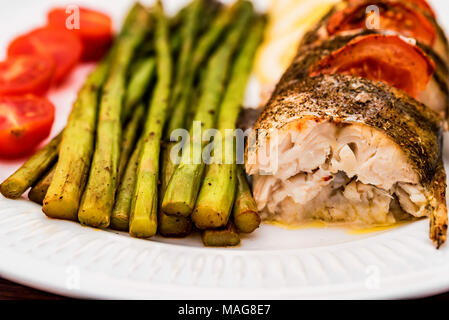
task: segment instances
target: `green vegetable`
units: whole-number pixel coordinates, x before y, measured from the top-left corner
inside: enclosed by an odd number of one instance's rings
[[[137,141],[140,134],[141,127],[143,126],[143,122],[145,114],[145,106],[142,102],[136,109],[131,119],[125,128],[123,133],[121,147],[121,151],[119,163],[118,176],[119,182],[125,171],[127,164],[135,146]]]
[[[140,103],[144,95],[147,90],[152,78],[154,74],[155,66],[155,61],[154,57],[148,57],[139,62],[135,67],[135,72],[131,74],[131,78],[127,87],[123,113],[123,118],[125,121],[130,117],[133,112],[135,107]]]
[[[56,166],[53,166],[48,173],[45,174],[43,178],[38,181],[31,189],[28,194],[28,198],[32,201],[38,204],[42,205],[45,197],[54,175]]]
[[[187,236],[191,233],[192,229],[192,223],[191,219],[187,217],[173,216],[168,215],[163,212],[159,212],[158,219],[158,229],[160,234],[165,237],[173,237],[178,238]]]
[[[184,16],[184,20],[181,30],[181,34],[182,44],[181,49],[176,67],[176,72],[173,90],[172,92],[171,99],[172,109],[176,112],[178,108],[177,104],[184,89],[190,85],[187,82],[191,73],[192,56],[195,37],[196,37],[198,29],[198,24],[200,19],[199,15],[203,4],[203,0],[194,0],[189,6]],[[182,116],[178,121],[182,121],[186,120]],[[172,119],[176,119],[176,113],[172,118]],[[176,128],[182,127],[181,125]]]
[[[209,54],[214,47],[219,41],[221,37],[232,23],[237,19],[242,19],[237,16],[248,11],[249,2],[239,0],[232,6],[220,11],[220,12],[207,31],[201,38],[197,46],[196,47],[193,59],[193,68],[196,69],[202,65]]]
[[[95,150],[87,184],[78,213],[78,218],[81,223],[95,227],[105,228],[109,226],[111,214],[115,198],[120,153],[121,135],[121,120],[123,101],[125,97],[126,82],[128,70],[136,50],[142,43],[147,35],[150,22],[150,14],[142,5],[136,4],[132,9],[125,22],[126,27],[120,35],[111,63],[109,75],[105,83],[100,103]]]
[[[204,80],[204,85],[198,108],[194,120],[199,122],[203,133],[207,130],[213,128],[217,112],[220,104],[232,59],[232,56],[236,49],[253,14],[253,9],[251,4],[245,1],[245,9],[240,13],[236,22],[223,44],[212,57],[209,62]],[[189,216],[193,210],[201,183],[204,167],[204,162],[200,158],[205,144],[200,137],[196,141],[192,141],[187,148],[184,148],[180,163],[170,180],[165,193],[162,204],[162,211],[170,215]],[[191,136],[193,136],[193,130],[191,130]]]
[[[203,229],[224,227],[228,222],[233,205],[236,186],[236,170],[234,144],[234,135],[238,118],[243,100],[248,80],[252,70],[253,62],[256,51],[261,41],[264,29],[264,20],[258,18],[251,28],[241,50],[238,54],[224,98],[221,105],[217,125],[222,137],[221,146],[221,152],[216,152],[213,157],[211,164],[208,165],[202,186],[192,215],[192,219],[198,228]]]
[[[237,165],[237,181],[238,179],[237,187],[236,198],[233,211],[233,220],[237,228],[241,232],[246,233],[250,233],[259,227],[261,221],[260,217],[258,213],[257,206],[247,182],[245,174],[241,165]]]
[[[239,245],[240,241],[239,235],[233,223],[230,221],[225,228],[209,230],[204,230],[202,234],[202,241],[205,246],[220,247],[235,246]]]
[[[54,138],[44,147],[38,151],[29,159],[14,173],[0,185],[0,192],[6,197],[12,199],[18,199],[24,192],[41,178],[51,167],[55,162],[58,156],[59,146],[62,137],[62,133]]]
[[[137,173],[140,154],[142,147],[142,142],[140,140],[128,162],[116,196],[116,200],[111,216],[111,228],[122,231],[129,231],[129,218],[131,207],[131,203],[137,178],[136,171]]]
[[[130,216],[129,231],[130,235],[141,238],[147,238],[155,235],[157,230],[158,187],[160,144],[164,126],[168,114],[171,83],[172,67],[170,52],[168,22],[164,14],[160,1],[155,7],[156,28],[155,35],[155,44],[157,55],[157,84],[151,101],[143,135],[144,143],[138,160],[137,179],[132,201]]]
[[[173,113],[171,117],[166,130],[167,134],[166,139],[168,141],[173,130],[184,127],[191,94],[190,94],[194,70],[192,69],[191,62],[193,54],[194,41],[198,32],[198,25],[200,21],[200,14],[203,4],[203,0],[194,0],[184,11],[182,23],[180,26],[181,32],[182,45],[177,64],[178,65],[175,80],[174,89],[171,101]],[[159,216],[158,227],[162,235],[179,237],[188,235],[190,233],[192,226],[190,219],[185,218],[181,219],[169,217],[164,213],[160,211]],[[162,200],[167,185],[177,165],[170,160],[170,153],[176,142],[167,142],[162,151],[162,162],[160,196]]]
[[[107,75],[109,67],[109,59],[105,58],[89,76],[87,80],[79,92],[78,97],[74,104],[62,137],[58,162],[56,166],[54,176],[49,187],[45,198],[43,202],[43,212],[48,216],[54,218],[73,220],[77,221],[77,214],[81,197],[86,181],[93,152],[97,113],[98,100],[101,93],[101,88]]]

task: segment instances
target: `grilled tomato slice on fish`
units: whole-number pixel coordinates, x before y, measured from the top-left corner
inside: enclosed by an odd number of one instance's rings
[[[328,22],[327,27],[328,34],[332,35],[347,31],[363,29],[367,28],[367,23],[370,13],[367,13],[367,5],[373,4],[379,8],[379,24],[377,29],[384,30],[394,31],[404,36],[413,38],[427,45],[431,46],[435,43],[437,36],[437,31],[435,27],[425,15],[414,8],[402,2],[382,1],[364,1],[354,5],[350,5],[344,9],[336,12],[331,16]]]
[[[404,2],[409,4],[415,7],[425,13],[433,17],[435,19],[436,15],[434,11],[431,6],[430,6],[426,0],[385,0],[383,1],[398,2]],[[366,0],[347,0],[348,3],[352,5],[356,5],[362,2],[366,3]]]
[[[417,97],[421,91],[424,91],[435,70],[435,64],[420,48],[407,42],[407,41],[398,36],[373,34],[355,38],[346,45],[338,50],[333,52],[313,66],[311,68],[310,76],[317,76],[321,74],[345,74],[362,77],[370,80],[383,82],[406,92],[413,97]]]

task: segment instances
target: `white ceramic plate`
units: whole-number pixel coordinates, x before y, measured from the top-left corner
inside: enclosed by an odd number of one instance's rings
[[[339,228],[288,230],[266,225],[253,234],[244,238],[240,247],[231,249],[219,249],[203,248],[198,235],[182,240],[165,239],[157,237],[148,241],[133,239],[124,234],[87,228],[75,223],[47,219],[41,212],[40,207],[26,200],[13,201],[0,198],[0,276],[30,286],[50,292],[76,297],[105,298],[194,299],[316,299],[401,298],[432,295],[449,290],[449,245],[437,251],[428,238],[428,221],[424,220],[383,232],[355,235]],[[0,52],[4,52],[4,47],[13,36],[43,22],[47,8],[62,1],[42,1],[20,0],[3,5],[0,16]],[[58,109],[54,134],[63,127],[78,88],[91,67],[83,66],[76,70],[66,84],[48,94]],[[104,10],[120,21],[131,1],[117,0],[77,1]],[[7,163],[2,161],[0,165],[0,179],[4,180],[22,161]],[[446,0],[431,1],[440,17],[449,16],[449,7]],[[186,1],[168,1],[171,11]],[[445,165],[449,164],[449,145],[445,145]]]

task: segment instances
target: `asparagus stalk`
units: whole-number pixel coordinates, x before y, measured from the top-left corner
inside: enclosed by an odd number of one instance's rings
[[[28,198],[32,201],[38,204],[42,205],[45,197],[54,175],[56,167],[56,165],[55,165],[50,169],[51,170],[42,177],[31,189],[28,194]]]
[[[207,167],[205,176],[192,217],[197,228],[203,229],[224,227],[228,222],[233,205],[236,186],[236,170],[234,144],[234,136],[237,120],[240,113],[247,83],[252,70],[253,62],[256,50],[262,38],[264,27],[264,20],[259,18],[253,25],[234,65],[229,83],[220,110],[218,121],[218,129],[222,135],[221,147],[221,152],[215,152],[212,163]]]
[[[175,216],[171,216],[160,210],[158,217],[158,224],[159,232],[162,236],[169,237],[184,237],[191,233],[192,227],[192,222],[190,217]],[[170,160],[170,155],[171,151],[174,146],[174,143],[170,143],[165,146],[162,155],[162,161],[160,195],[160,199],[162,199],[165,192],[166,187],[172,175],[176,168],[176,164]]]
[[[219,247],[236,246],[240,243],[240,238],[238,233],[234,224],[230,221],[224,228],[211,230],[204,230],[202,234],[202,240],[204,245],[207,246]]]
[[[143,42],[147,33],[150,20],[150,13],[138,3],[132,10],[126,21],[131,23],[121,35],[111,62],[110,72],[105,83],[100,105],[95,149],[86,189],[83,195],[80,207],[78,211],[78,219],[82,224],[103,228],[108,227],[110,223],[111,212],[114,204],[117,182],[118,167],[120,154],[122,106],[125,94],[127,72],[137,47]]]
[[[189,96],[193,88],[193,83],[198,70],[199,70],[213,48],[217,43],[222,35],[242,8],[242,1],[238,1],[236,5],[221,11],[218,17],[213,22],[208,31],[200,38],[189,63],[180,61],[179,65],[191,65],[190,72],[180,78],[183,79],[181,86],[182,90],[175,95],[176,99],[181,99],[177,104],[173,111],[173,115],[167,129],[168,135],[174,130],[178,128],[182,128],[184,124],[189,103]],[[195,34],[192,29],[194,28],[198,31],[199,26],[197,25],[190,24],[190,28],[186,27],[186,30],[192,30],[184,32],[186,36]],[[193,10],[191,10],[193,14],[189,17],[194,21],[199,20],[194,18]]]
[[[155,8],[156,25],[155,38],[155,44],[157,55],[157,72],[158,80],[150,105],[150,109],[147,118],[143,135],[144,143],[138,161],[137,177],[135,189],[133,194],[130,214],[129,231],[130,235],[135,237],[146,238],[150,237],[156,234],[157,228],[157,223],[158,193],[157,193],[159,170],[160,142],[169,107],[169,99],[171,83],[172,65],[170,54],[168,22],[164,14],[162,6],[159,1]]]
[[[143,144],[140,140],[127,164],[124,174],[117,192],[116,200],[111,216],[111,228],[122,231],[128,231],[129,227],[129,217],[131,206],[132,197],[134,190],[137,178],[136,171],[137,173],[140,154]]]
[[[142,102],[136,109],[131,119],[124,129],[121,146],[121,152],[120,156],[118,172],[117,176],[119,180],[120,180],[124,173],[129,159],[132,153],[137,141],[143,121],[145,114],[145,106]],[[120,183],[120,181],[117,182]]]
[[[135,107],[139,104],[143,97],[147,89],[154,74],[155,66],[155,61],[154,57],[148,57],[136,64],[135,68],[135,72],[132,73],[127,87],[123,113],[123,118],[125,122],[128,119],[132,113]]]
[[[233,220],[239,232],[246,233],[250,233],[259,227],[261,221],[260,217],[258,213],[257,206],[247,182],[245,174],[241,165],[237,165],[237,184],[236,197],[233,212]]]
[[[248,5],[247,1],[239,0],[232,6],[225,9],[221,11],[208,30],[201,38],[197,46],[196,47],[192,63],[194,70],[201,66],[210,52],[227,29],[241,12],[247,10]]]
[[[177,110],[176,105],[185,87],[187,77],[191,72],[192,51],[198,28],[199,16],[203,4],[203,0],[193,0],[185,14],[185,21],[181,29],[182,46],[176,68],[176,73],[171,100],[173,110]]]
[[[197,98],[193,104],[191,100],[193,88],[194,79],[209,52],[218,40],[221,35],[236,14],[238,6],[233,7],[233,9],[222,10],[219,16],[210,27],[209,31],[199,39],[199,44],[195,50],[192,49],[191,43],[197,32],[198,14],[203,11],[198,10],[199,4],[195,3],[191,3],[188,7],[184,8],[182,16],[186,17],[185,30],[182,34],[186,39],[182,52],[184,56],[179,59],[178,65],[188,65],[195,61],[189,71],[185,70],[178,77],[180,81],[180,86],[183,90],[180,97],[173,108],[173,116],[171,117],[166,130],[166,141],[170,140],[170,133],[179,128],[183,128],[192,121],[194,115],[189,114],[189,103],[192,110],[196,112]],[[176,142],[167,142],[167,146],[164,150],[163,159],[161,194],[163,196],[167,185],[176,166],[170,159],[169,155]],[[187,77],[182,76],[186,71]],[[186,15],[189,8],[190,14]],[[197,95],[201,92],[198,89]],[[191,61],[189,63],[189,54]]]
[[[194,120],[200,122],[202,130],[207,130],[212,128],[215,124],[215,118],[222,96],[232,56],[235,51],[253,13],[252,5],[245,1],[246,6],[239,16],[237,21],[224,43],[212,57],[208,64],[202,94]],[[193,210],[201,183],[204,167],[204,161],[194,161],[194,158],[202,154],[202,150],[205,144],[200,137],[199,141],[192,141],[183,151],[180,163],[173,174],[167,187],[162,204],[162,210],[168,214],[172,215],[189,216]],[[193,130],[191,130],[191,137],[193,134]]]
[[[182,91],[179,91],[175,97],[181,99],[177,104],[173,111],[173,115],[167,129],[168,135],[175,129],[182,128],[184,124],[189,103],[189,97],[193,88],[193,84],[195,77],[213,48],[218,42],[223,34],[241,10],[245,9],[245,1],[238,1],[234,6],[221,10],[218,16],[213,22],[205,34],[201,36],[197,45],[189,62],[187,57],[184,58],[184,63],[181,59],[178,65],[191,65],[190,72],[187,72],[185,77],[181,76],[183,80],[181,85]],[[190,9],[191,14],[188,18],[192,21],[187,23],[183,37],[194,36],[194,30],[198,31],[199,26],[192,22],[199,20],[194,17],[203,11],[196,12]],[[185,53],[189,51],[185,48],[183,48]],[[193,3],[189,6],[193,7]],[[189,47],[188,43],[185,47]]]
[[[194,71],[191,66],[191,62],[193,54],[193,48],[194,40],[198,32],[200,17],[200,13],[203,6],[203,0],[194,0],[185,10],[183,16],[183,22],[180,33],[182,37],[182,45],[177,64],[178,65],[175,80],[174,88],[171,101],[172,105],[173,115],[170,119],[166,131],[166,141],[170,139],[170,134],[173,130],[184,127],[188,106],[190,99],[190,93]],[[163,211],[159,212],[158,226],[160,233],[164,236],[170,236],[179,237],[188,235],[190,233],[192,226],[190,219],[177,217],[173,218],[166,215]],[[162,199],[164,195],[166,187],[177,165],[170,160],[170,153],[176,142],[167,142],[162,152],[162,162],[161,177],[160,198]]]
[[[191,231],[192,227],[192,223],[190,217],[170,216],[161,210],[160,209],[158,217],[158,223],[159,233],[164,236],[171,237],[180,237],[187,236]],[[162,152],[162,163],[161,174],[160,199],[162,199],[165,192],[166,187],[172,175],[176,168],[176,164],[170,160],[170,154],[172,149],[175,145],[174,143],[170,143],[165,146]]]
[[[192,230],[192,223],[191,219],[187,217],[173,216],[168,215],[161,211],[160,210],[158,217],[158,224],[159,232],[162,236],[167,237],[173,237],[177,238],[184,237],[188,236]]]
[[[43,211],[48,217],[73,220],[77,220],[77,213],[81,196],[87,177],[94,146],[94,136],[96,123],[98,100],[102,86],[106,77],[109,67],[108,60],[106,57],[89,76],[87,80],[81,89],[75,102],[62,137],[58,162],[56,166],[54,176],[48,188],[43,204]]]
[[[0,185],[0,192],[6,197],[12,199],[17,199],[43,175],[48,171],[55,162],[58,156],[59,144],[63,133],[61,133],[54,138],[44,147],[38,151],[29,159],[14,173]]]

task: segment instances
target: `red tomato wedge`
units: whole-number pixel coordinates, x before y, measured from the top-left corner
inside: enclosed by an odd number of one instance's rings
[[[407,3],[411,4],[415,6],[424,12],[435,18],[437,16],[436,15],[432,8],[428,3],[426,0],[383,0],[384,2],[389,1],[396,2],[398,1]],[[370,4],[370,1],[364,0],[346,0],[352,5],[356,5],[362,2],[366,4],[364,5]]]
[[[48,25],[55,28],[62,29],[69,29],[79,36],[83,43],[83,50],[82,59],[85,61],[98,60],[103,56],[110,46],[113,40],[112,21],[110,17],[103,13],[89,9],[80,7],[79,10],[79,21],[77,19],[77,12],[68,11],[64,8],[53,8],[48,14]],[[78,30],[75,22],[79,22],[79,28]]]
[[[54,65],[53,60],[49,58],[27,55],[17,56],[8,58],[6,61],[0,62],[0,95],[18,95],[30,93],[38,95],[44,94],[48,89],[50,87],[54,70]]]
[[[404,0],[410,2],[423,11],[429,14],[433,17],[435,18],[436,16],[435,12],[426,0]]]
[[[321,74],[347,74],[361,77],[376,81],[381,81],[406,92],[416,98],[418,94],[425,89],[435,70],[435,64],[420,48],[405,41],[398,36],[392,35],[368,35],[355,38],[342,48],[334,52],[310,68],[310,76],[317,76]]]
[[[12,158],[20,156],[29,153],[42,141],[49,136],[54,119],[54,107],[52,103],[46,99],[32,95],[26,95],[22,96],[0,96],[0,156]]]
[[[437,34],[435,27],[426,16],[402,2],[384,1],[367,1],[361,4],[350,6],[333,14],[329,20],[327,28],[329,35],[333,35],[345,31],[366,29],[367,14],[366,16],[367,3],[375,5],[379,7],[379,29],[393,31],[407,37],[411,37],[427,45],[432,46],[436,40]]]
[[[15,39],[8,47],[8,56],[23,55],[32,55],[48,57],[52,58],[55,64],[55,69],[54,78],[56,82],[59,82],[67,76],[67,75],[79,61],[81,56],[82,48],[81,40],[71,32],[64,30],[58,30],[47,28],[40,28],[32,31]]]

